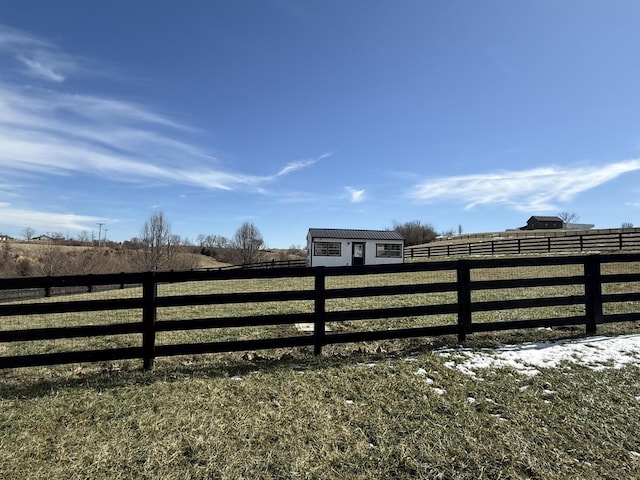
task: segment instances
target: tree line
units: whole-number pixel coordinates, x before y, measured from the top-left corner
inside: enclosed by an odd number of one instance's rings
[[[26,241],[31,244],[30,249],[19,245],[14,246],[9,240],[0,243],[0,277],[21,276],[102,273],[112,273],[138,271],[185,270],[197,268],[201,265],[201,254],[210,257],[221,263],[239,265],[256,263],[266,260],[267,247],[261,232],[253,223],[243,222],[231,238],[214,234],[199,234],[194,242],[173,233],[171,225],[164,213],[160,211],[151,214],[142,227],[139,235],[119,243],[107,240],[105,228],[97,239],[83,231],[76,239],[71,239],[58,232],[48,232],[44,238],[35,236],[35,230],[29,227],[22,230]],[[394,222],[393,229],[402,234],[407,246],[431,242],[438,235],[430,224],[416,220],[404,223]],[[281,253],[282,259],[303,258],[305,251],[299,247],[293,246]]]
[[[146,221],[140,231],[140,235],[120,244],[101,239],[97,242],[91,240],[85,232],[78,239],[70,240],[59,234],[48,234],[45,242],[33,242],[35,231],[29,227],[23,231],[26,240],[32,244],[29,248],[12,244],[11,240],[0,241],[0,277],[19,276],[104,273],[112,273],[136,271],[183,270],[200,267],[200,255],[212,256],[221,263],[236,264],[248,264],[262,261],[266,253],[266,244],[258,228],[250,222],[244,222],[230,239],[217,235],[198,235],[198,245],[173,233],[169,222],[163,212],[155,212]],[[68,248],[71,246],[83,246],[87,248]]]

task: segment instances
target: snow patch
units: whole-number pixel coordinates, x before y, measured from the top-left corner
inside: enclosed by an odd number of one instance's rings
[[[628,365],[640,365],[640,334],[614,337],[592,337],[576,340],[565,340],[536,343],[529,343],[518,345],[505,345],[496,349],[488,349],[474,350],[463,348],[446,348],[435,351],[442,357],[448,359],[444,363],[446,367],[456,369],[469,376],[476,376],[476,370],[491,368],[500,368],[511,367],[522,375],[533,376],[539,374],[538,368],[559,368],[563,362],[575,363],[599,371],[607,369],[618,369]]]

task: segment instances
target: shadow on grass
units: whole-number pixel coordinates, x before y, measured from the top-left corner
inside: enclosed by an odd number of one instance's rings
[[[79,364],[18,369],[0,370],[0,399],[29,399],[43,397],[62,390],[87,389],[99,391],[131,387],[142,387],[161,382],[173,382],[191,378],[211,379],[241,377],[257,371],[263,373],[314,370],[337,368],[356,363],[366,363],[431,353],[440,347],[494,348],[500,345],[578,338],[584,338],[584,329],[567,327],[551,330],[518,330],[488,334],[475,334],[461,345],[453,336],[329,346],[325,347],[322,355],[316,357],[309,347],[253,352],[158,358],[153,371],[143,371],[140,360],[94,364]],[[609,333],[610,334],[637,333],[637,327]]]

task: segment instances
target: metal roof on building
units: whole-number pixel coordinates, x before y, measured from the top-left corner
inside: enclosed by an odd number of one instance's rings
[[[529,220],[533,219],[538,221],[549,222],[561,222],[563,221],[560,217],[556,216],[531,216]]]
[[[310,238],[328,238],[339,239],[362,240],[386,240],[403,241],[404,237],[398,232],[391,230],[368,230],[346,229],[333,229],[311,228],[309,230]]]

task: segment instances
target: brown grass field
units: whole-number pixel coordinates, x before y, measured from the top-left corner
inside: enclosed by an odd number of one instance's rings
[[[508,368],[490,368],[473,378],[446,367],[434,349],[442,345],[455,346],[456,338],[442,337],[331,346],[318,358],[305,348],[157,359],[154,372],[142,372],[140,361],[41,367],[0,371],[0,477],[9,479],[62,478],[160,478],[164,479],[307,478],[327,479],[412,478],[474,479],[479,478],[601,479],[640,478],[639,366],[596,372],[583,367],[543,369],[540,375],[527,378]],[[311,311],[313,302],[274,302],[263,304],[159,308],[158,320]],[[160,286],[160,296],[196,293],[314,288],[310,279],[198,282]],[[0,318],[0,329],[139,321],[139,310],[88,314],[63,314]],[[0,355],[139,345],[139,335],[0,345]],[[158,337],[159,344],[297,334],[294,326],[170,332]],[[584,327],[545,330],[521,330],[468,337],[467,346],[479,348],[510,342],[537,341],[584,335]],[[327,311],[455,301],[455,293],[329,300]],[[447,281],[448,272],[327,278],[327,289],[354,286]],[[445,315],[380,321],[338,322],[331,325],[333,331],[354,331],[367,328],[383,329],[456,322]],[[474,321],[581,314],[583,306],[543,308],[478,314]],[[474,291],[474,300],[529,296],[560,296],[580,293],[580,286],[553,289],[549,287],[519,291]],[[474,272],[475,278],[511,278],[515,276],[572,275],[571,267],[557,267],[565,270],[503,269]],[[137,288],[73,296],[73,300],[141,295]],[[600,334],[638,333],[638,321],[600,327]],[[638,302],[605,305],[605,312],[638,311]],[[607,292],[638,291],[639,284],[606,285]],[[614,264],[609,271],[637,272],[639,264]],[[425,370],[433,384],[415,372]],[[56,302],[66,297],[56,297],[36,302]]]

